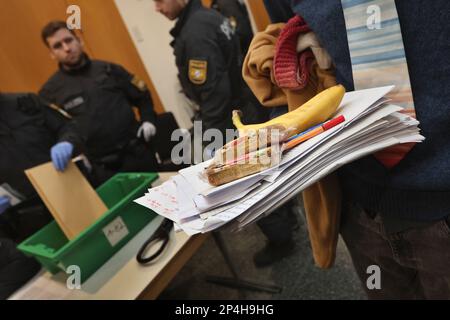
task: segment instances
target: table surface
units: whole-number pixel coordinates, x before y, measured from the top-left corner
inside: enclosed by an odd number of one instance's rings
[[[142,245],[160,224],[163,218],[158,216],[142,230],[83,284],[80,289],[69,289],[67,285],[68,275],[61,272],[55,275],[42,271],[9,298],[13,300],[64,299],[102,300],[119,299],[129,300],[138,299],[155,299],[202,244],[208,235],[198,235],[190,237],[183,232],[175,233],[172,229],[171,240],[161,256],[151,264],[143,266],[136,261],[135,256]],[[159,185],[177,173],[170,173],[160,173],[160,177],[152,186]]]

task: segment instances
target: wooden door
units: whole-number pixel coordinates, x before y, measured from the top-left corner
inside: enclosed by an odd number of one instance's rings
[[[251,11],[254,20],[256,25],[257,31],[263,31],[270,23],[270,19],[264,5],[263,0],[246,0],[248,1],[248,5]]]
[[[40,31],[42,26],[48,21],[55,19],[65,19],[66,5],[64,1],[58,0],[34,1],[36,0],[18,0],[14,1],[0,1],[0,44],[1,48],[0,55],[0,90],[3,92],[20,92],[31,91],[36,92],[49,76],[55,69],[56,65],[50,58],[48,51],[40,39]]]

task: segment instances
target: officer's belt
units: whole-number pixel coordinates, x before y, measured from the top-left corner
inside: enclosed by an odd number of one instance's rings
[[[103,156],[94,159],[94,164],[101,165],[108,167],[116,167],[122,165],[124,161],[125,157],[125,155],[131,151],[135,151],[134,150],[140,143],[141,142],[137,139],[132,139],[127,143],[122,146],[119,146],[115,151]]]

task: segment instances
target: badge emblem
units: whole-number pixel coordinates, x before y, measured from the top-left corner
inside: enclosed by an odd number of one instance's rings
[[[205,83],[207,79],[207,61],[203,60],[189,60],[189,69],[188,73],[190,81],[195,84],[200,85]]]

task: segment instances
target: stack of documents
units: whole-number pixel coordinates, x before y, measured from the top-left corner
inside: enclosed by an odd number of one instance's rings
[[[145,195],[134,201],[173,221],[178,227],[190,235],[212,231],[227,224],[234,229],[240,229],[271,212],[306,188],[345,164],[393,145],[410,142],[420,142],[425,139],[419,132],[418,121],[400,112],[403,108],[390,104],[385,95],[392,90],[393,86],[351,92],[346,94],[335,116],[343,115],[346,121],[295,147],[284,154],[280,164],[265,171],[216,187],[211,186],[203,176],[203,171],[212,161],[207,161],[180,171],[178,175],[160,186],[149,190]]]

